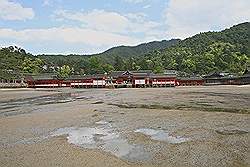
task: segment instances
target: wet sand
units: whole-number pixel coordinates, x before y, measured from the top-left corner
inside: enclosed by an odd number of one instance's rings
[[[212,86],[210,87],[188,87],[166,88],[126,89],[42,89],[0,90],[0,166],[95,166],[99,167],[114,166],[159,166],[163,167],[182,166],[250,166],[250,160],[250,137],[250,112],[250,86]],[[58,131],[68,129],[63,134],[55,135]],[[89,130],[98,131],[90,134]]]

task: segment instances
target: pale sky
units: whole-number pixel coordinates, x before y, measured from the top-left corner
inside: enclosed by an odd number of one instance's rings
[[[239,23],[245,22],[250,20],[250,0],[0,0],[0,47],[12,45],[16,45],[21,47],[34,54],[48,53],[57,54],[68,54],[72,53],[79,54],[86,54],[102,52],[111,47],[122,45],[136,45],[140,43],[166,39],[179,38],[183,39],[204,31],[218,31]]]

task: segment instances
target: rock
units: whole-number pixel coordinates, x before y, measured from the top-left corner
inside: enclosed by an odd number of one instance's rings
[[[103,104],[105,102],[101,101],[97,101],[92,103],[90,104]]]
[[[216,130],[217,133],[223,135],[231,135],[240,134],[244,134],[249,133],[247,131],[236,129],[219,129],[221,130]]]
[[[93,114],[92,117],[97,117],[99,115],[97,114]]]

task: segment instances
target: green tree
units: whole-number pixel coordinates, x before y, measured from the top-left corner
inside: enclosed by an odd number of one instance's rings
[[[42,67],[44,64],[44,62],[39,58],[37,58],[33,59],[29,57],[25,57],[25,58],[22,64],[22,72],[27,73],[34,74],[38,74],[42,71]]]
[[[90,72],[91,74],[102,73],[103,71],[101,59],[95,56],[94,56],[89,59],[89,63],[91,71]]]
[[[153,61],[154,65],[153,66],[153,71],[156,73],[163,73],[164,71],[164,69],[161,58],[160,56],[155,56],[157,57],[154,57],[152,61]]]
[[[64,79],[69,77],[69,75],[74,71],[67,65],[63,65],[63,66],[59,68],[57,72],[57,76],[60,78],[64,78]]]
[[[106,73],[110,73],[110,72],[114,71],[114,67],[112,65],[108,64],[104,64],[102,67],[104,72]]]
[[[117,70],[124,70],[124,61],[121,57],[117,56],[115,56],[114,61],[114,69]]]

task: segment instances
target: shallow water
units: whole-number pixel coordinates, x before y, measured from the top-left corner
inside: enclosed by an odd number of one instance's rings
[[[52,137],[56,136],[67,135],[67,139],[69,143],[74,144],[81,147],[91,149],[99,149],[112,154],[120,158],[132,161],[141,161],[148,160],[151,158],[151,154],[145,151],[142,145],[131,144],[124,138],[113,128],[111,124],[106,121],[101,120],[95,123],[98,126],[94,127],[82,127],[78,128],[74,127],[69,127],[57,129],[56,131],[51,134]]]
[[[110,153],[120,158],[125,159],[131,161],[142,161],[140,162],[149,161],[153,156],[154,152],[145,151],[146,146],[137,144],[129,143],[127,139],[121,136],[113,126],[107,121],[101,120],[95,123],[96,127],[79,127],[81,128],[73,127],[67,127],[58,129],[54,132],[53,132],[51,136],[56,136],[67,135],[68,142],[84,148],[95,149],[99,149],[106,152]],[[185,142],[190,139],[178,136],[172,136],[168,133],[163,130],[158,130],[147,128],[142,128],[134,131],[134,132],[143,134],[149,136],[153,140],[167,142],[172,144],[176,144]]]
[[[190,140],[189,138],[185,138],[180,136],[175,136],[177,137],[169,135],[169,133],[164,131],[165,130],[158,130],[147,128],[143,128],[135,130],[136,133],[141,133],[145,135],[150,136],[151,139],[154,140],[166,142],[173,144],[176,144],[185,142]]]
[[[74,144],[80,146],[85,145],[83,146],[90,148],[88,147],[94,148],[96,147],[94,139],[94,135],[98,134],[102,134],[106,133],[101,131],[101,130],[94,128],[84,128],[86,127],[80,128],[71,127],[67,128],[63,128],[59,129],[52,134],[52,136],[55,136],[68,135],[67,138],[69,143]]]

